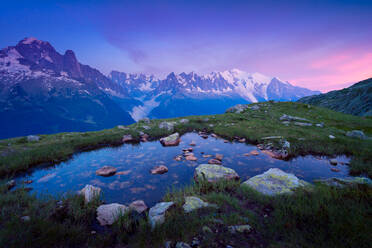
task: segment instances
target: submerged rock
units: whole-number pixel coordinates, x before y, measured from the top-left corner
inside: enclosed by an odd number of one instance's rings
[[[111,176],[115,174],[117,170],[115,167],[109,166],[103,166],[103,167],[97,170],[96,171],[96,175],[108,177],[109,176]]]
[[[28,135],[27,137],[27,141],[30,142],[35,142],[40,140],[40,137],[36,135]]]
[[[128,207],[124,205],[116,203],[111,203],[113,204],[108,204],[100,205],[97,209],[97,219],[102,226],[105,225],[112,225],[121,215],[125,214],[126,211],[128,211]]]
[[[83,195],[86,203],[88,203],[94,199],[94,198],[99,197],[101,192],[101,188],[90,185],[86,185],[83,189],[78,192]]]
[[[354,186],[352,185],[364,184],[372,186],[372,180],[368,178],[364,177],[354,177],[340,178],[332,177],[334,178],[322,179],[314,180],[314,182],[324,184],[330,186],[337,187]]]
[[[157,203],[154,207],[150,208],[148,217],[151,227],[153,228],[157,225],[164,223],[165,219],[165,214],[168,209],[175,204],[173,203],[175,202],[160,202],[162,203]]]
[[[274,195],[284,193],[291,193],[293,189],[304,186],[308,185],[308,183],[296,177],[295,175],[283,172],[283,171],[277,168],[272,168],[264,173],[253,177],[244,182],[242,185],[246,185],[254,189],[263,194],[268,195]]]
[[[346,136],[351,137],[362,139],[366,139],[366,136],[363,131],[357,130],[351,130],[353,131],[348,131],[346,134]]]
[[[156,167],[152,168],[150,172],[152,173],[150,174],[163,174],[167,172],[168,172],[168,168],[166,166],[162,165],[158,166],[154,166]]]
[[[199,198],[194,196],[188,196],[190,197],[185,197],[185,203],[183,206],[183,208],[186,213],[188,213],[194,210],[205,207],[212,206],[216,206],[216,205],[205,202]]]
[[[180,141],[180,137],[179,133],[175,133],[173,134],[168,136],[160,139],[161,144],[164,146],[175,146],[179,145]]]
[[[209,164],[221,165],[222,163],[220,160],[216,159],[211,159],[208,161],[208,165]]]
[[[228,226],[228,228],[229,232],[234,234],[238,232],[240,233],[244,233],[249,232],[253,229],[252,228],[250,225],[246,224],[247,225],[242,225]]]
[[[196,181],[201,180],[206,180],[209,182],[214,182],[218,181],[222,179],[229,180],[237,180],[240,178],[239,176],[233,169],[214,164],[200,164],[195,170],[195,172],[194,177]]]
[[[134,210],[139,213],[141,213],[147,210],[148,208],[144,201],[142,200],[135,200],[137,201],[133,201],[129,206],[130,209]]]

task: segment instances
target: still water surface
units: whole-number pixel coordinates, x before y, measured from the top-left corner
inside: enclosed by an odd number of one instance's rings
[[[35,192],[39,196],[45,194],[61,195],[65,192],[74,192],[81,189],[87,184],[101,187],[103,191],[103,199],[108,203],[114,202],[127,204],[135,200],[142,199],[150,206],[161,200],[169,188],[190,184],[193,179],[194,168],[199,164],[207,163],[210,158],[203,158],[201,153],[213,155],[217,153],[224,155],[222,165],[234,169],[240,176],[242,181],[261,173],[271,168],[279,168],[286,172],[292,173],[304,180],[310,182],[314,179],[333,177],[344,177],[348,175],[348,166],[339,164],[335,167],[329,164],[329,158],[312,156],[298,157],[288,161],[274,159],[260,152],[259,156],[244,156],[244,154],[257,149],[256,146],[239,143],[226,143],[221,139],[210,137],[206,139],[201,138],[197,133],[187,133],[181,137],[181,144],[175,147],[163,147],[159,141],[148,142],[137,145],[125,144],[119,147],[111,147],[77,154],[67,161],[51,167],[38,169],[17,179],[18,183],[28,180],[34,181],[26,187],[32,187],[31,192]],[[193,140],[196,144],[193,152],[198,159],[197,161],[175,161],[173,157],[182,154],[182,148],[188,148]],[[96,170],[105,165],[117,167],[117,172],[121,172],[125,175],[116,175],[109,177],[102,177],[95,174]],[[152,167],[164,164],[170,170],[162,175],[153,175],[149,172]],[[348,158],[340,155],[337,160],[343,162],[349,162]],[[331,167],[337,168],[341,172],[332,172]]]

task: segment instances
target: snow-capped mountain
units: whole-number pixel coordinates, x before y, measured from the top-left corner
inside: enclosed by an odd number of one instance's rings
[[[79,63],[73,51],[69,50],[62,54],[56,51],[50,43],[32,38],[25,38],[15,46],[10,46],[0,50],[0,119],[0,138],[40,133],[48,133],[66,131],[83,131],[110,128],[119,124],[127,124],[145,117],[156,118],[163,118],[192,115],[223,113],[226,109],[236,104],[270,100],[291,101],[296,100],[302,97],[319,93],[310,90],[294,86],[275,77],[270,77],[257,73],[249,73],[236,69],[220,72],[215,72],[205,75],[199,75],[193,72],[177,74],[173,72],[161,80],[151,75],[126,73],[113,71],[107,76],[90,66]]]
[[[47,42],[38,40],[34,38],[26,38],[17,44],[0,50],[0,117],[1,121],[0,138],[37,133],[47,133],[65,131],[82,131],[100,129],[123,123],[129,123],[134,121],[129,114],[110,98],[108,94],[123,98],[127,96],[125,89],[113,82],[97,70],[78,62],[75,55],[71,50],[67,50],[63,55],[59,53]]]
[[[294,86],[275,77],[270,77],[257,73],[250,73],[235,69],[219,72],[215,72],[205,75],[199,75],[193,72],[176,74],[172,72],[166,78],[161,80],[154,77],[141,74],[130,74],[115,72],[111,72],[111,79],[123,87],[127,87],[129,94],[134,96],[143,103],[138,106],[134,106],[131,112],[132,117],[136,120],[148,116],[155,118],[160,118],[173,117],[183,115],[190,115],[214,113],[222,113],[225,109],[233,104],[242,103],[248,103],[271,100],[286,101],[293,101],[302,97],[319,93],[303,88]]]

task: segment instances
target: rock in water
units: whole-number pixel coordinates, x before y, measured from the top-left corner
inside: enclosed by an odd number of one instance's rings
[[[156,167],[152,168],[150,172],[152,173],[150,174],[163,174],[167,172],[168,172],[168,168],[166,166],[162,165],[158,166],[154,166]]]
[[[210,159],[208,162],[208,164],[212,164],[221,165],[222,163],[220,160],[216,159]]]
[[[188,213],[194,210],[201,208],[210,206],[210,204],[206,202],[205,202],[199,198],[194,196],[189,196],[191,197],[185,197],[185,203],[183,206],[184,211],[187,213]],[[213,206],[215,206],[214,204]]]
[[[362,139],[365,139],[366,137],[366,136],[363,131],[357,130],[351,130],[353,131],[348,131],[346,134],[346,136],[351,137]]]
[[[283,171],[277,168],[272,168],[264,173],[253,177],[244,182],[243,185],[246,185],[254,189],[263,194],[268,195],[274,195],[284,193],[291,193],[293,189],[304,186],[308,185],[308,183],[296,177],[295,175],[283,172]]]
[[[97,219],[102,226],[107,225],[111,225],[122,215],[128,210],[127,206],[116,203],[111,203],[113,204],[108,204],[100,205],[97,209]]]
[[[86,203],[88,203],[95,198],[99,196],[101,192],[101,188],[90,185],[86,185],[83,189],[78,192],[83,195]]]
[[[123,135],[122,140],[123,143],[130,142],[134,141],[133,137],[131,136],[133,135],[127,134],[125,135]]]
[[[331,165],[337,165],[338,163],[337,159],[330,159],[330,161],[329,161]]]
[[[195,170],[195,172],[194,177],[196,181],[201,180],[206,180],[213,183],[222,179],[229,180],[237,180],[240,178],[239,176],[233,169],[214,164],[200,164]]]
[[[161,144],[164,146],[175,146],[179,145],[180,141],[180,137],[179,133],[175,133],[171,135],[160,139]]]
[[[174,202],[160,202],[162,203],[157,203],[154,207],[150,208],[148,217],[151,227],[153,228],[157,225],[164,223],[165,219],[165,214],[168,209],[173,205],[174,205]]]
[[[111,176],[115,174],[117,170],[115,167],[109,166],[103,166],[103,167],[97,170],[96,171],[96,175],[104,176],[106,177]]]
[[[135,210],[136,212],[141,213],[147,210],[148,208],[144,201],[142,200],[138,200],[133,202],[129,205],[129,208]]]

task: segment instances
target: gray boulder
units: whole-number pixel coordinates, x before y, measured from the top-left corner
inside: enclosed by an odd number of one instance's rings
[[[231,107],[224,112],[228,113],[241,113],[248,108],[248,105],[238,104],[236,105],[232,107]]]
[[[195,170],[195,172],[194,177],[196,181],[202,180],[206,180],[211,183],[216,182],[223,179],[226,180],[237,180],[240,178],[239,176],[233,169],[221,166],[222,165],[212,164],[200,164]]]
[[[309,120],[308,119],[294,116],[292,116],[284,114],[280,117],[280,121],[304,121],[309,122]]]
[[[168,136],[160,139],[160,143],[164,146],[175,146],[179,145],[180,141],[180,137],[179,133],[175,133],[173,134]]]
[[[185,197],[185,205],[184,203],[183,208],[186,214],[187,213],[188,213],[195,210],[200,208],[212,206],[216,207],[216,205],[205,202],[199,198],[194,196],[188,196],[190,197]]]
[[[27,137],[27,141],[30,142],[35,142],[40,140],[40,137],[36,135],[28,135]]]
[[[348,131],[346,134],[346,136],[356,138],[362,139],[366,139],[366,136],[363,131],[357,130],[351,130],[353,131]]]
[[[148,208],[144,201],[142,200],[135,200],[137,201],[133,201],[129,206],[130,209],[134,210],[139,213],[141,213],[147,210]]]
[[[116,203],[111,203],[113,204],[108,204],[100,205],[97,209],[97,219],[102,226],[107,225],[112,225],[120,216],[125,214],[128,209],[128,207],[124,205]]]
[[[115,167],[109,166],[103,166],[103,167],[97,170],[96,171],[96,175],[108,177],[109,176],[111,176],[115,174],[117,170]]]
[[[86,203],[88,203],[94,199],[94,198],[99,197],[101,192],[101,188],[90,185],[86,185],[83,189],[78,192],[83,195]]]
[[[242,225],[228,226],[228,228],[229,232],[234,234],[238,232],[239,233],[246,233],[251,231],[252,229],[252,227],[250,225],[246,224],[247,225]]]
[[[250,187],[265,195],[275,195],[285,193],[291,193],[293,189],[304,186],[308,185],[308,183],[296,177],[295,175],[283,172],[283,171],[277,168],[272,168],[264,173],[253,177],[249,179],[242,184]]]
[[[175,122],[162,122],[159,124],[159,128],[163,129],[167,129],[169,131],[173,131],[174,129],[174,125],[177,123]]]
[[[154,207],[150,208],[148,217],[149,219],[150,224],[152,228],[155,228],[155,226],[164,223],[165,219],[165,214],[168,209],[175,204],[173,203],[175,202],[160,202],[162,203],[157,203]]]

